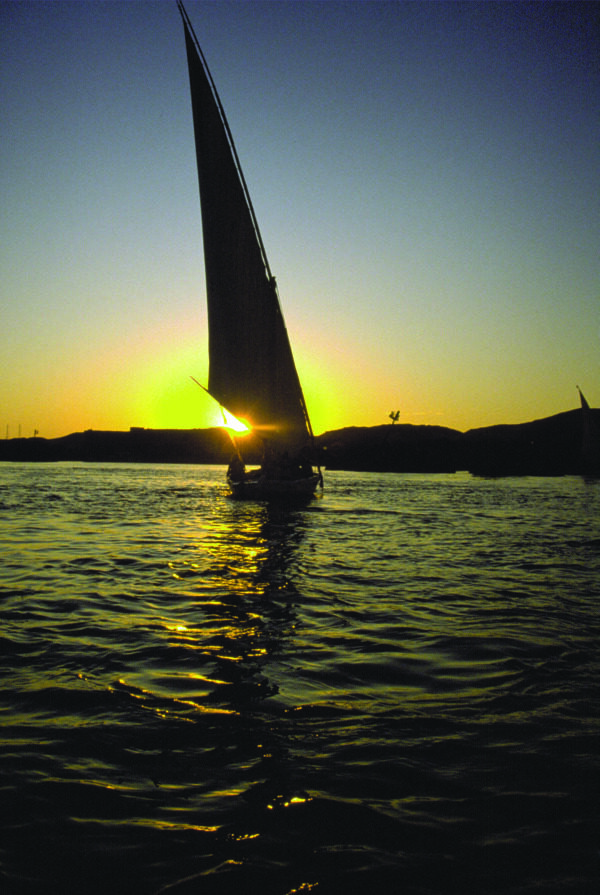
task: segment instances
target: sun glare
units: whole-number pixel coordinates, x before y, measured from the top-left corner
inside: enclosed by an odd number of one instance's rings
[[[227,409],[223,408],[223,412],[225,420],[224,426],[234,431],[239,435],[247,434],[251,431],[249,426],[243,421],[238,419],[230,413]]]

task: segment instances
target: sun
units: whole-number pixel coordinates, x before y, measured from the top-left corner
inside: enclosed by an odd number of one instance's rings
[[[224,426],[234,431],[239,435],[242,435],[250,433],[251,429],[244,421],[238,419],[225,408],[222,408],[224,419]]]

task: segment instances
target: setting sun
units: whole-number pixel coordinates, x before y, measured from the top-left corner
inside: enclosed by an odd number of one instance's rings
[[[225,408],[222,408],[223,415],[225,420],[224,426],[234,431],[239,435],[242,435],[250,433],[251,429],[244,421],[238,419]]]

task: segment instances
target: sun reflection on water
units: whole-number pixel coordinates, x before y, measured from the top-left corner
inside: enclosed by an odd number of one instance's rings
[[[294,600],[297,594],[292,582],[296,549],[305,534],[302,514],[257,504],[243,506],[227,504],[227,512],[215,515],[213,525],[205,524],[188,539],[179,543],[167,561],[167,567],[172,577],[174,594],[172,611],[159,613],[147,622],[167,651],[165,667],[156,662],[130,679],[130,693],[136,700],[171,699],[170,707],[163,704],[152,708],[158,712],[215,711],[217,706],[223,711],[237,711],[250,700],[269,698],[278,692],[278,685],[271,679],[270,660],[281,650],[281,639],[294,632]]]

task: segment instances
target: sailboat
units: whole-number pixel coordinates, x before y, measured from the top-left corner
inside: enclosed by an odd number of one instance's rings
[[[183,3],[177,0],[184,28],[190,84],[200,197],[208,311],[209,375],[207,391],[225,410],[247,425],[263,444],[263,458],[260,468],[247,472],[239,440],[232,437],[233,453],[226,478],[233,496],[244,498],[311,496],[322,481],[320,469],[313,469],[313,433],[280,304],[276,280],[271,272],[254,210],[225,113],[208,67]]]
[[[587,474],[591,474],[596,475],[600,474],[600,411],[591,408],[580,388],[576,386],[580,399],[582,419],[582,444],[581,455],[582,471]]]

